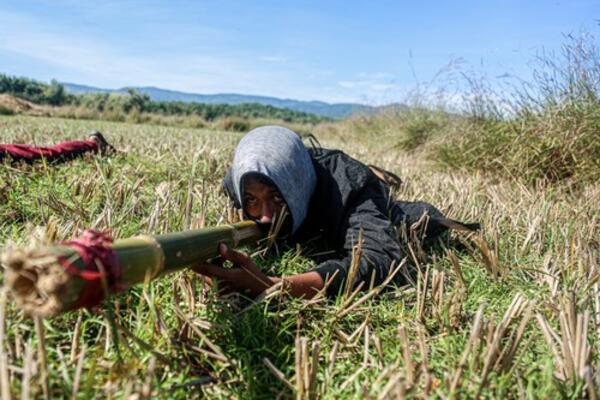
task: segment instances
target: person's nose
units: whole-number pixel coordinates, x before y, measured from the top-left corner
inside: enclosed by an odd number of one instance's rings
[[[262,223],[271,223],[273,219],[275,211],[275,208],[273,203],[267,201],[262,203],[261,217],[259,221]]]

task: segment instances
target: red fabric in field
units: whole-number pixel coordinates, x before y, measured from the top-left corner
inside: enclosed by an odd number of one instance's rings
[[[0,159],[6,156],[10,156],[15,161],[25,161],[30,163],[36,160],[43,158],[49,162],[70,159],[74,158],[88,152],[94,152],[98,151],[98,146],[96,142],[92,140],[76,140],[59,143],[53,146],[44,147],[22,144],[0,144]]]
[[[124,290],[125,288],[121,281],[122,273],[122,268],[115,252],[111,247],[112,239],[108,234],[92,230],[87,230],[78,238],[61,244],[72,247],[79,254],[84,265],[84,268],[80,268],[67,258],[60,258],[59,261],[64,268],[71,274],[80,278],[85,282],[85,286],[74,308],[78,308],[82,307],[91,308],[100,304],[105,298],[105,291],[112,293],[118,292]]]

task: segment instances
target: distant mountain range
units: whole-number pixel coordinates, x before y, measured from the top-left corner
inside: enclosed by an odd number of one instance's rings
[[[73,94],[96,93],[127,93],[127,89],[133,89],[148,95],[153,101],[172,101],[191,102],[215,104],[229,104],[256,103],[305,112],[332,118],[344,118],[356,112],[362,112],[371,113],[380,108],[361,104],[353,103],[329,103],[318,101],[303,101],[264,96],[233,94],[204,94],[188,93],[152,87],[128,87],[117,89],[107,89],[70,83],[62,83],[67,91]]]

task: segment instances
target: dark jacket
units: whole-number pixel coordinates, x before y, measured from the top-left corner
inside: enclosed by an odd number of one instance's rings
[[[317,184],[313,194],[306,219],[292,239],[300,243],[307,242],[315,236],[319,234],[321,245],[319,250],[328,249],[336,252],[316,267],[315,271],[319,273],[325,281],[336,274],[328,289],[328,295],[336,295],[344,286],[352,260],[352,249],[358,243],[359,235],[362,228],[362,255],[353,286],[363,282],[363,288],[368,288],[374,274],[374,285],[378,285],[388,276],[393,266],[398,266],[404,256],[397,238],[396,230],[390,216],[390,200],[387,189],[366,165],[337,150],[311,149],[310,152],[317,175]],[[402,275],[397,273],[395,283],[402,283]]]
[[[363,282],[363,288],[368,288],[373,278],[374,287],[381,284],[392,270],[400,264],[405,256],[400,243],[397,229],[402,223],[410,225],[416,221],[425,213],[440,218],[428,223],[426,235],[433,238],[448,228],[435,222],[444,218],[440,211],[428,204],[420,202],[395,202],[389,195],[389,188],[371,171],[369,167],[338,150],[317,149],[309,149],[317,177],[317,183],[313,193],[305,220],[289,242],[316,247],[316,252],[329,251],[325,259],[315,269],[325,281],[335,275],[328,288],[328,295],[335,296],[344,288],[352,260],[352,250],[357,243],[362,229],[362,254],[353,287]],[[230,198],[235,202],[231,180],[229,173],[224,180],[223,185]],[[397,273],[392,282],[396,284],[406,283],[406,267],[402,273]],[[235,204],[239,209],[242,205]]]

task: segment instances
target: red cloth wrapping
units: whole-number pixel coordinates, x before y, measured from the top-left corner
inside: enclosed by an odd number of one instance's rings
[[[63,257],[59,258],[59,262],[69,273],[82,279],[85,283],[84,289],[74,308],[78,308],[82,307],[91,308],[101,304],[105,297],[105,289],[110,293],[115,293],[124,290],[126,287],[121,283],[122,269],[119,260],[115,252],[111,247],[112,239],[108,234],[92,230],[86,230],[79,238],[64,242],[62,244],[73,248],[79,254],[84,265],[83,269],[75,265],[69,260]],[[104,281],[106,281],[106,289]]]
[[[0,160],[4,157],[9,156],[15,161],[23,161],[31,163],[42,158],[49,162],[61,161],[74,158],[88,152],[94,152],[98,151],[98,144],[92,140],[75,140],[59,143],[53,146],[45,147],[41,147],[23,144],[0,144]]]

